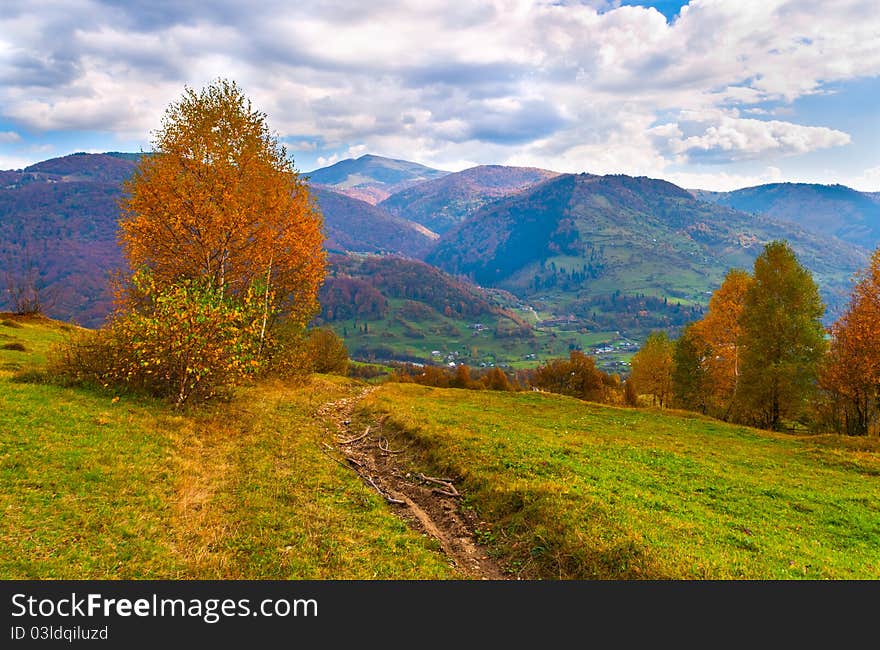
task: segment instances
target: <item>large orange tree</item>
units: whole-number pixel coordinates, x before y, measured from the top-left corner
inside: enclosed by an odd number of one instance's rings
[[[851,435],[864,435],[868,433],[871,425],[880,415],[880,248],[873,253],[869,268],[864,272],[852,292],[850,303],[846,311],[833,326],[830,351],[823,369],[821,380],[823,387],[832,393],[833,398],[842,411],[842,430]]]
[[[160,128],[155,134],[152,154],[143,156],[137,170],[126,186],[127,196],[122,205],[120,240],[132,271],[148,271],[158,286],[170,286],[180,281],[197,280],[228,299],[259,291],[264,294],[266,305],[261,337],[276,313],[297,326],[304,326],[316,312],[318,291],[325,275],[326,257],[323,251],[322,217],[286,151],[269,130],[264,113],[256,110],[234,82],[219,80],[198,92],[187,88],[179,101],[168,107]]]
[[[710,388],[708,397],[709,411],[725,420],[730,418],[736,400],[741,369],[741,356],[742,330],[741,317],[746,295],[752,283],[752,277],[747,271],[739,269],[731,269],[727,274],[722,284],[713,294],[710,300],[707,313],[695,326],[694,333],[709,351],[702,360],[702,368],[707,376],[707,384]]]

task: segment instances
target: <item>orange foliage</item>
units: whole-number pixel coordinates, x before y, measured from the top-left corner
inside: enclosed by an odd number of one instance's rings
[[[658,331],[650,333],[641,349],[633,357],[631,361],[631,375],[629,381],[639,393],[652,395],[652,404],[662,407],[668,403],[672,391],[673,345],[664,332]]]
[[[868,433],[870,425],[880,414],[880,320],[880,249],[874,252],[869,268],[854,288],[848,309],[832,328],[832,340],[828,357],[821,376],[822,386],[832,393],[842,411],[842,428],[846,433],[863,435]]]
[[[318,290],[325,274],[326,258],[323,250],[322,219],[286,151],[269,132],[264,113],[254,110],[236,84],[221,80],[197,93],[187,88],[181,100],[169,107],[154,142],[154,155],[144,156],[131,180],[126,184],[127,198],[123,201],[120,239],[132,270],[147,268],[160,285],[170,285],[181,279],[205,280],[225,296],[242,296],[257,284],[275,295],[284,318],[303,327],[316,312]]]
[[[711,351],[703,361],[704,368],[708,376],[712,394],[707,397],[712,410],[725,417],[729,413],[735,399],[740,371],[740,362],[742,331],[740,319],[746,294],[753,282],[752,276],[744,270],[732,269],[727,274],[722,284],[712,295],[706,315],[694,325],[694,333]]]

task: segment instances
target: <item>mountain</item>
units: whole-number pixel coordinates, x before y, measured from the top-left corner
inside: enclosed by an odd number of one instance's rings
[[[774,219],[794,222],[821,233],[834,236],[850,243],[871,249],[880,244],[880,204],[872,193],[862,193],[842,185],[826,185],[799,183],[775,183],[746,188],[728,192],[691,191],[697,198],[745,212],[764,214]]]
[[[48,300],[47,310],[50,315],[90,326],[99,325],[112,306],[112,297],[107,287],[109,273],[122,265],[122,257],[116,239],[119,200],[122,195],[121,182],[130,176],[136,163],[101,154],[74,154],[66,157],[41,162],[16,172],[3,172],[0,187],[0,267],[5,272],[0,281],[6,284],[22,283],[33,273]]]
[[[421,257],[428,252],[439,236],[421,225],[390,214],[379,208],[364,201],[320,187],[313,186],[311,190],[324,216],[326,238],[325,247],[332,252],[352,251],[377,253],[382,252],[398,253],[413,257]]]
[[[392,194],[407,188],[417,183],[438,178],[449,173],[408,161],[392,159],[374,155],[365,155],[355,159],[346,159],[329,166],[305,173],[311,185],[318,185],[365,201],[372,204],[378,203]]]
[[[851,274],[867,263],[863,249],[807,230],[796,224],[774,221],[763,215],[752,215],[695,199],[691,193],[666,181],[620,175],[600,176],[567,174],[550,179],[526,191],[488,205],[444,236],[426,260],[454,274],[463,274],[479,284],[503,288],[557,313],[569,313],[589,327],[642,330],[680,325],[693,317],[692,309],[703,305],[729,267],[750,267],[763,244],[773,239],[788,239],[806,267],[813,272],[833,313],[846,299]]]
[[[101,323],[111,307],[112,297],[107,289],[108,273],[123,266],[123,260],[116,236],[123,182],[130,177],[141,154],[114,153],[107,154],[74,154],[37,163],[19,171],[0,171],[0,309],[5,307],[7,282],[16,283],[34,272],[46,295],[52,297],[48,315],[92,327]],[[335,251],[395,252],[410,256],[424,256],[438,237],[422,226],[389,214],[374,206],[328,190],[312,188],[324,216],[328,248]]]
[[[132,154],[133,158],[124,158],[117,154],[98,154],[77,153],[40,162],[24,169],[20,182],[27,182],[31,180],[44,180],[52,182],[88,182],[120,184],[129,178],[133,172],[140,154]]]
[[[487,203],[522,191],[538,183],[558,175],[556,172],[535,168],[483,165],[423,182],[408,189],[397,191],[378,205],[389,212],[422,224],[437,233],[442,233],[465,220]]]

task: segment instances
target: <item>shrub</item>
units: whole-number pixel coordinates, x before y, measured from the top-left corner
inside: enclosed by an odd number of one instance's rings
[[[313,372],[339,374],[343,375],[347,374],[349,363],[348,352],[342,339],[329,328],[316,328],[309,331],[304,344],[305,356]]]
[[[104,386],[124,386],[144,390],[156,396],[170,397],[178,406],[192,400],[204,400],[224,393],[244,377],[263,370],[272,343],[265,338],[262,325],[267,314],[263,294],[252,289],[239,299],[224,297],[220,291],[200,282],[184,281],[160,289],[146,273],[136,274],[133,280],[138,296],[137,302],[114,314],[106,328],[94,333],[74,334],[68,343],[54,352],[52,363],[59,374],[80,381],[95,381]]]
[[[596,368],[594,360],[580,351],[575,350],[570,353],[569,359],[553,359],[534,370],[530,383],[536,387],[552,392],[563,394],[586,400],[600,402],[606,401],[608,394],[612,389],[614,382],[604,373]]]

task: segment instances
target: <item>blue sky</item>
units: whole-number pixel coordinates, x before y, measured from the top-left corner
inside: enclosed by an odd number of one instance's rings
[[[235,79],[261,110],[302,171],[368,153],[407,159],[450,170],[491,163],[536,166],[565,172],[622,173],[665,178],[686,187],[725,189],[778,181],[841,183],[865,190],[880,191],[880,8],[874,0],[702,0],[684,2],[473,0],[450,4],[447,0],[349,2],[267,0],[263,2],[146,0],[36,0],[5,8],[0,17],[0,169],[19,168],[40,160],[79,151],[145,151],[167,105],[179,97],[185,85],[198,88],[219,77]]]

